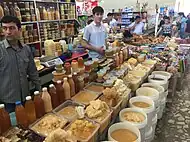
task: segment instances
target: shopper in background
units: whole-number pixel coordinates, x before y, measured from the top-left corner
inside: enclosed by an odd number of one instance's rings
[[[4,40],[0,42],[0,78],[1,76],[0,82],[1,80],[0,89],[0,104],[5,104],[5,107],[8,112],[12,112],[15,111],[15,102],[20,101],[23,103],[25,102],[25,98],[29,95],[29,84],[28,80],[30,80],[33,84],[34,82],[35,88],[36,90],[40,90],[40,80],[38,74],[30,48],[26,45],[24,45],[19,41],[21,33],[21,24],[20,20],[16,17],[12,16],[4,16],[1,20],[2,27],[4,36],[5,36],[5,40]]]
[[[186,38],[185,37],[185,33],[186,23],[187,20],[183,12],[181,12],[177,14],[180,16],[180,26],[179,31],[180,29],[179,34],[182,39]]]
[[[140,16],[136,16],[135,20],[136,21],[131,24],[131,26],[130,24],[128,28],[131,32],[131,33],[139,35],[143,34],[144,28],[144,24],[145,23],[141,22],[141,17]]]
[[[166,36],[171,37],[172,35],[172,24],[170,22],[170,18],[169,17],[165,17],[164,23],[160,29],[157,34],[158,36],[162,31],[162,35],[166,37]]]
[[[111,28],[113,28],[117,26],[117,22],[114,18],[112,13],[108,13],[107,16],[108,23]]]
[[[186,26],[185,30],[186,34],[185,32],[186,37],[190,38],[190,12],[189,15],[186,17],[188,18],[186,22]]]
[[[82,44],[83,47],[89,50],[89,57],[92,58],[99,58],[104,55],[104,50],[106,42],[107,34],[106,29],[103,24],[102,22],[104,11],[102,7],[98,6],[95,6],[92,11],[94,20],[91,24],[86,26],[84,30],[84,32]]]

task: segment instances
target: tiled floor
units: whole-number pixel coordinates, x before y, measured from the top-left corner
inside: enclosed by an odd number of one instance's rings
[[[165,111],[161,120],[159,120],[157,125],[155,138],[153,142],[190,142],[190,71],[189,69],[187,74],[186,74],[184,82],[182,91],[175,93],[177,94],[173,97],[172,102],[168,103],[167,104]]]

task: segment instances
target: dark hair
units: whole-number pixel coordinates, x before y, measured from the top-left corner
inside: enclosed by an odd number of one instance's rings
[[[164,15],[163,19],[167,19],[168,16]]]
[[[135,19],[136,20],[142,18],[140,16],[136,16]]]
[[[185,17],[185,16],[184,12],[179,12],[178,15],[181,16]]]
[[[113,16],[113,14],[112,13],[108,13],[107,16],[108,17],[109,16]]]
[[[164,19],[170,20],[170,17],[166,16]]]
[[[2,17],[1,22],[0,20],[1,24],[4,23],[11,23],[12,22],[16,24],[19,30],[21,27],[21,23],[19,19],[17,17],[9,15],[5,15],[7,16]]]
[[[95,13],[99,13],[103,14],[104,13],[104,9],[100,6],[97,6],[93,8],[92,11],[93,15],[95,15]]]

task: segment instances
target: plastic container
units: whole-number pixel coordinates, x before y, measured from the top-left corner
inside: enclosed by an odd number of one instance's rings
[[[97,99],[99,96],[99,94],[89,91],[80,91],[80,92],[75,95],[75,96],[71,98],[74,102],[76,102],[80,104],[82,104],[86,106],[89,105],[90,101]]]
[[[165,97],[164,94],[164,90],[163,86],[161,86],[155,83],[145,83],[140,86],[145,87],[149,87],[155,89],[159,92],[159,99],[161,103],[161,100]]]
[[[158,114],[158,119],[161,119],[162,118],[165,107],[166,103],[166,99],[165,98],[161,101],[160,110]]]
[[[171,78],[171,73],[164,71],[154,71],[152,72],[153,76],[155,74],[166,76],[168,80]]]
[[[157,122],[157,113],[154,118],[152,120],[152,130],[153,128],[152,137],[152,141],[154,139],[155,133]]]
[[[146,75],[147,75],[145,71],[135,70],[131,71],[128,72],[128,73],[133,75],[137,77],[141,77],[143,81],[145,79]]]
[[[165,91],[168,90],[168,85],[169,85],[167,77],[162,75],[154,74],[156,75],[152,75],[148,76],[148,82],[151,83],[156,83],[162,86],[163,86]],[[155,78],[158,80],[153,79]]]
[[[160,107],[161,106],[157,107],[155,111],[156,112],[155,116],[156,114],[159,115],[160,111]]]
[[[150,128],[145,134],[145,142],[151,142],[152,140],[152,136],[153,130],[151,126]]]
[[[145,138],[145,130],[147,123],[147,115],[142,109],[136,108],[127,108],[122,110],[121,110],[119,114],[119,118],[121,122],[128,122],[135,126],[139,129],[141,136],[141,141],[144,142]],[[122,117],[122,114],[126,112],[137,112],[142,114],[143,116],[144,114],[144,119],[145,117],[144,121],[140,122],[133,122],[129,121]]]
[[[93,133],[85,140],[83,140],[79,138],[77,138],[77,141],[82,142],[97,142],[98,140],[98,131],[100,127],[101,126],[97,123],[93,121],[86,118],[85,119],[85,120],[89,120],[88,121],[93,123],[96,127]],[[65,129],[66,130],[68,130],[69,129],[71,125],[74,121],[68,125]]]
[[[138,89],[137,88],[136,95],[137,96],[146,96],[152,99],[154,102],[155,107],[158,107],[160,105],[159,102],[160,104],[159,99],[159,92],[155,89],[148,87],[142,87]]]
[[[76,119],[77,119],[78,115],[77,113],[70,117],[64,116],[58,113],[64,108],[70,106],[75,106],[73,107],[81,106],[86,107],[83,105],[70,100],[68,100],[53,110],[53,112],[57,114],[57,115],[67,119],[67,120],[71,122],[72,121]]]
[[[83,89],[86,90],[98,93],[98,94],[102,94],[102,92],[104,89],[104,88],[103,84],[99,83],[97,83],[93,82],[89,84]],[[95,89],[91,88],[89,88],[93,86],[97,86],[97,88]],[[99,86],[100,87],[99,90],[95,90],[98,89]],[[102,90],[102,88],[103,88],[103,89]]]
[[[139,79],[134,81],[131,81],[129,84],[130,89],[134,92],[138,89],[141,83],[142,80],[139,76]]]
[[[115,107],[111,107],[113,111],[112,116],[112,120],[115,120],[117,117],[121,109],[122,100],[121,99]]]
[[[122,98],[121,110],[122,109],[123,109],[127,107],[130,97],[131,90],[126,93],[124,92],[125,93]]]
[[[130,107],[135,108],[140,108],[134,105],[133,103],[136,102],[144,102],[150,104],[150,107],[145,108],[141,108],[143,110],[147,115],[147,126],[145,131],[149,130],[152,125],[152,120],[155,115],[155,107],[154,102],[151,98],[144,96],[136,96],[138,97],[134,97],[129,100],[129,103]]]
[[[126,129],[134,133],[135,135],[136,133],[137,139],[135,142],[141,142],[141,138],[139,129],[133,125],[127,122],[119,122],[121,123],[116,123],[111,126],[108,130],[108,140],[111,141],[117,141],[115,140],[111,137],[111,133],[115,131],[115,130],[122,129]]]
[[[48,134],[42,131],[39,131],[33,128],[40,123],[45,117],[48,117],[48,115],[52,115],[56,117],[60,120],[62,120],[65,125],[62,127],[65,127],[68,121],[66,119],[62,118],[57,115],[53,113],[49,113],[45,114],[42,118],[39,119],[29,126],[29,128],[37,134],[43,137],[47,137]],[[46,121],[46,123],[49,123],[49,121]],[[52,131],[54,131],[53,129]]]

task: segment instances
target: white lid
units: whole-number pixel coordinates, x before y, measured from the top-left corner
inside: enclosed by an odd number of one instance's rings
[[[57,83],[60,84],[61,84],[61,80],[58,80]]]
[[[32,99],[31,96],[27,96],[26,99],[27,101]]]
[[[0,108],[4,108],[6,106],[4,104],[0,104]]]
[[[68,75],[69,78],[72,78],[72,75]]]
[[[55,86],[52,84],[50,84],[49,87],[52,88]]]
[[[34,94],[35,95],[39,95],[41,93],[39,91],[35,91]]]
[[[67,81],[67,78],[64,78],[64,81]]]
[[[41,90],[44,92],[48,91],[47,90],[47,87],[45,87]]]
[[[74,71],[74,75],[77,75],[76,71],[75,73]]]

